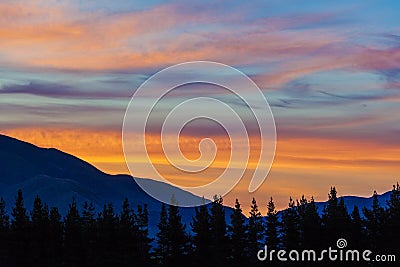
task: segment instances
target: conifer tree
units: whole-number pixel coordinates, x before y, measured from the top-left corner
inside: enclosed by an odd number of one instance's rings
[[[363,221],[360,215],[359,209],[358,206],[354,206],[353,210],[351,214],[351,223],[352,221],[351,230],[351,241],[354,247],[361,248],[364,243],[364,236]]]
[[[154,240],[150,239],[148,235],[148,218],[149,216],[148,211],[147,204],[144,204],[144,206],[138,205],[138,209],[136,218],[138,233],[138,250],[137,265],[140,266],[148,266],[150,261],[149,254],[151,247],[150,243]]]
[[[248,239],[249,255],[253,255],[254,256],[260,248],[263,240],[262,239],[264,227],[263,224],[263,218],[260,211],[259,211],[256,199],[253,196],[253,200],[251,202],[249,222],[248,229]]]
[[[139,230],[137,225],[135,221],[135,216],[134,212],[131,208],[129,202],[126,197],[123,203],[120,217],[119,232],[119,239],[118,237],[119,244],[118,246],[120,254],[122,265],[127,266],[131,266],[135,264],[135,259],[139,257]]]
[[[203,266],[207,265],[210,253],[209,242],[210,244],[209,236],[211,227],[210,222],[210,215],[207,206],[203,204],[199,207],[195,209],[195,215],[192,220],[191,227],[194,234],[193,238],[194,252],[194,266]]]
[[[245,217],[242,213],[241,206],[238,199],[236,199],[235,204],[234,210],[230,217],[231,219],[231,225],[228,227],[229,229],[231,241],[231,248],[230,252],[232,259],[231,266],[243,266],[247,263],[248,264],[246,252],[247,244],[246,236],[247,234],[247,227],[245,224]],[[258,213],[254,210],[254,217]],[[250,249],[250,253],[252,252]]]
[[[266,243],[270,249],[277,249],[279,248],[278,227],[279,224],[278,219],[277,211],[276,211],[274,202],[272,197],[271,197],[267,207],[266,229]]]
[[[393,185],[393,188],[390,195],[390,199],[386,201],[388,206],[389,215],[391,219],[395,219],[396,216],[400,216],[400,186],[398,182],[396,185]]]
[[[298,209],[300,217],[300,222],[301,246],[306,249],[320,247],[321,241],[321,219],[319,215],[318,209],[312,196],[310,201],[307,201],[303,195],[298,205]]]
[[[161,208],[160,217],[159,221],[157,225],[158,229],[158,233],[156,234],[156,238],[157,246],[155,249],[156,256],[157,260],[157,263],[162,266],[166,264],[166,260],[168,255],[168,249],[169,251],[168,244],[168,215],[166,205],[162,202]]]
[[[366,225],[367,236],[369,243],[370,247],[374,249],[382,248],[383,231],[385,223],[385,213],[384,208],[382,208],[379,202],[378,195],[376,191],[374,191],[373,196],[373,201],[371,209],[363,207],[363,212],[366,219],[365,223]]]
[[[103,211],[99,215],[97,220],[99,240],[98,253],[101,253],[100,263],[104,266],[111,266],[116,258],[117,254],[116,253],[117,249],[115,245],[117,242],[117,231],[118,217],[115,215],[114,210],[112,203],[109,203],[103,206]]]
[[[282,243],[286,250],[294,249],[299,247],[300,239],[300,216],[297,208],[291,196],[289,200],[288,208],[282,212],[282,221],[281,225],[282,235]]]
[[[297,204],[297,209],[300,216],[303,217],[306,211],[307,206],[309,203],[307,199],[306,199],[304,195],[301,195],[303,196],[299,199],[301,200],[296,200]]]
[[[324,211],[325,216],[333,216],[337,211],[338,201],[336,188],[335,187],[331,187],[330,191],[328,194],[328,202],[326,206],[325,205],[323,213]]]
[[[10,239],[11,241],[10,245],[11,249],[11,254],[12,260],[16,265],[23,266],[27,264],[28,258],[25,251],[29,251],[29,241],[30,223],[24,203],[23,195],[21,188],[16,195],[15,205],[12,210],[11,231]]]
[[[226,261],[229,245],[229,240],[227,234],[227,226],[225,216],[225,209],[223,205],[223,201],[222,197],[215,196],[210,209],[211,215],[210,245],[211,251],[210,259],[211,263],[216,266],[220,266]]]
[[[324,238],[325,236],[324,245],[330,245],[340,238],[349,239],[351,234],[349,231],[349,228],[351,224],[350,217],[347,211],[343,198],[337,199],[337,192],[335,187],[331,187],[330,193],[328,195],[328,202],[323,211],[322,217],[323,229],[325,231]]]
[[[47,205],[43,203],[38,195],[34,200],[33,210],[31,212],[31,222],[30,245],[30,252],[31,264],[35,266],[42,266],[46,264],[46,260],[48,257],[47,253],[48,237],[49,213]]]
[[[97,238],[96,234],[97,230],[96,228],[95,209],[93,203],[85,201],[83,205],[82,216],[81,220],[82,224],[82,240],[85,257],[82,261],[87,263],[86,265],[94,264],[96,261],[96,254],[97,256],[96,247]]]
[[[398,182],[397,185],[393,187],[392,192],[391,190],[390,198],[387,202],[388,207],[386,213],[387,221],[386,226],[384,229],[384,243],[387,249],[394,252],[394,251],[397,246],[397,244],[400,239],[400,235],[399,231],[400,227],[400,186]]]
[[[13,230],[24,230],[28,227],[29,223],[29,218],[27,214],[26,207],[25,209],[24,202],[22,192],[22,190],[18,190],[18,192],[16,198],[15,206],[13,207],[11,215],[12,215],[12,222],[11,226]]]
[[[304,247],[305,239],[305,227],[304,220],[306,215],[307,209],[307,207],[309,203],[307,199],[306,199],[304,195],[299,199],[301,200],[296,200],[297,204],[297,210],[299,215],[300,221],[300,244],[303,248]]]
[[[168,219],[167,234],[168,246],[166,263],[170,266],[186,266],[185,257],[187,247],[188,239],[185,230],[186,226],[182,222],[182,218],[179,212],[178,206],[174,205],[169,205],[168,210]]]
[[[66,216],[64,220],[65,229],[64,248],[64,255],[65,259],[64,260],[68,266],[79,266],[83,257],[82,238],[82,226],[81,217],[79,213],[75,199],[73,198]]]
[[[253,264],[257,263],[257,256],[256,258],[257,253],[261,248],[264,227],[263,224],[263,218],[259,209],[255,198],[253,198],[249,214],[250,214],[248,222],[248,232],[247,236],[248,236],[247,240],[248,246],[248,254]]]
[[[347,208],[345,204],[343,196],[339,198],[338,208],[339,218],[342,218],[344,223],[343,228],[347,228],[349,223],[350,223],[350,216],[348,212]]]
[[[48,249],[48,255],[52,255],[48,261],[48,266],[52,266],[56,267],[58,266],[62,266],[63,260],[63,224],[61,220],[61,215],[59,212],[57,207],[53,207],[50,209],[49,220],[49,224],[48,235],[49,235],[47,247]]]

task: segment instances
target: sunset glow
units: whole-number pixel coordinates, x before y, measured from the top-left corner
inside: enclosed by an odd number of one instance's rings
[[[0,133],[43,147],[53,147],[87,161],[103,171],[112,174],[129,173],[124,157],[122,145],[122,123],[129,100],[139,85],[153,74],[170,65],[192,60],[210,60],[232,65],[252,78],[262,90],[272,109],[277,127],[277,144],[275,160],[268,178],[257,192],[249,194],[247,190],[251,174],[256,166],[260,146],[256,131],[252,131],[250,146],[252,153],[244,178],[224,200],[226,205],[232,205],[238,197],[246,208],[254,195],[264,210],[269,196],[275,197],[278,208],[286,207],[289,196],[300,198],[299,191],[322,201],[327,198],[327,189],[334,184],[342,195],[352,194],[370,196],[374,190],[385,192],[400,178],[400,35],[399,3],[395,1],[372,2],[358,1],[346,6],[340,3],[321,5],[312,1],[302,1],[294,7],[282,9],[287,2],[257,1],[253,4],[235,1],[231,3],[199,1],[192,7],[185,6],[181,1],[173,1],[167,4],[156,1],[139,1],[135,4],[121,1],[121,5],[103,4],[92,1],[4,1],[0,6]],[[208,170],[197,174],[184,174],[171,166],[163,154],[159,135],[156,131],[146,136],[150,156],[158,171],[166,174],[170,181],[179,185],[196,186],[210,182],[226,168],[230,153],[230,141],[222,131],[197,128],[180,136],[181,150],[188,159],[199,158],[198,143],[208,135],[218,146],[217,157]],[[229,99],[228,93],[211,88],[194,87],[172,95],[169,104],[181,99],[185,93],[215,95]],[[134,161],[139,171],[144,159],[138,158]],[[140,177],[153,178],[144,171]]]

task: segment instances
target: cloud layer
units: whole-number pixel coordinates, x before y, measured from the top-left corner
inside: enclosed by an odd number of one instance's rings
[[[269,179],[258,195],[277,194],[281,204],[287,202],[282,198],[301,188],[308,193],[325,198],[321,191],[333,184],[341,185],[345,192],[367,194],[368,188],[384,189],[398,174],[400,146],[400,70],[399,3],[391,1],[375,2],[355,1],[348,3],[301,1],[295,4],[287,1],[259,1],[245,2],[195,1],[190,7],[183,0],[160,4],[156,1],[137,1],[133,4],[127,1],[113,4],[87,1],[35,1],[1,1],[0,7],[0,132],[45,146],[53,146],[79,156],[110,172],[127,172],[123,159],[119,134],[127,104],[136,88],[151,75],[169,65],[194,60],[206,60],[217,61],[234,66],[254,79],[270,102],[276,120],[278,136],[277,158]],[[173,95],[170,104],[189,96],[202,94],[219,97],[240,111],[242,105],[225,93],[196,86]],[[207,133],[221,139],[221,144],[226,144],[221,133],[199,126],[187,132],[184,140],[191,144]],[[238,194],[246,198],[246,186],[242,185],[232,195],[232,200]],[[213,169],[216,174],[225,161],[223,154],[220,164]],[[249,131],[255,132],[251,119],[247,116]],[[159,159],[158,163],[163,169],[166,163]]]

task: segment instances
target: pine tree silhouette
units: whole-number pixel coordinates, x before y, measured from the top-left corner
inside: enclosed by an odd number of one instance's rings
[[[48,266],[62,266],[63,262],[63,235],[64,231],[63,224],[61,220],[61,216],[59,212],[57,207],[53,207],[50,209],[49,220],[49,226],[48,231],[49,235],[47,247],[48,249],[48,255],[51,255],[48,261]]]
[[[255,198],[253,198],[249,213],[250,215],[248,221],[248,229],[247,240],[248,254],[250,262],[254,265],[259,263],[256,256],[258,251],[261,249],[261,245],[263,234],[264,227],[263,222],[263,218],[259,209]]]
[[[64,246],[64,260],[66,265],[75,267],[76,266],[80,266],[83,257],[82,236],[82,223],[80,215],[74,198],[73,198],[66,216],[64,220],[65,229]]]
[[[82,260],[86,266],[90,266],[92,264],[96,263],[96,242],[97,236],[96,231],[97,231],[96,227],[95,210],[94,206],[92,202],[88,203],[86,200],[83,205],[82,218],[81,217],[82,227],[82,245],[84,252],[84,256],[85,256]]]
[[[139,205],[138,204],[138,209],[136,218],[138,233],[138,241],[137,239],[138,247],[138,256],[136,259],[137,266],[148,266],[150,261],[149,254],[151,247],[150,243],[154,240],[148,237],[148,215],[149,217],[148,210],[146,203],[143,207]]]
[[[134,211],[130,208],[129,200],[125,197],[122,207],[120,218],[118,240],[118,248],[122,266],[133,266],[136,260],[139,256],[139,230],[137,225],[135,221],[135,216]]]
[[[225,216],[225,208],[223,205],[223,201],[222,197],[215,196],[210,209],[211,215],[210,245],[211,250],[210,259],[210,265],[217,266],[222,266],[226,262],[227,254],[229,246],[229,240],[227,234],[227,226]]]
[[[288,208],[282,212],[282,220],[281,227],[282,237],[282,241],[283,245],[286,250],[290,250],[298,248],[300,244],[300,216],[297,208],[291,196],[289,200]]]
[[[123,202],[121,214],[115,214],[112,203],[106,204],[95,220],[95,209],[92,203],[85,202],[81,217],[74,198],[63,221],[57,207],[52,207],[49,212],[46,204],[42,202],[39,196],[35,198],[29,218],[25,207],[22,192],[18,191],[11,214],[11,223],[6,211],[4,199],[0,198],[0,266],[137,266],[257,266],[269,263],[255,261],[255,254],[264,243],[261,233],[265,230],[266,243],[269,251],[284,248],[288,250],[293,248],[316,249],[326,246],[334,246],[337,238],[346,238],[352,249],[371,249],[375,253],[397,254],[400,201],[400,188],[398,184],[393,189],[385,210],[379,202],[378,194],[374,191],[372,207],[363,209],[365,221],[361,216],[357,206],[355,206],[350,217],[343,199],[337,197],[336,189],[332,187],[329,193],[329,199],[320,218],[313,197],[309,202],[303,195],[296,205],[290,197],[289,208],[281,212],[282,226],[280,235],[278,215],[272,197],[268,203],[268,211],[264,230],[256,199],[252,200],[250,216],[247,220],[242,212],[242,207],[237,199],[230,217],[230,224],[225,221],[225,208],[221,197],[216,197],[209,210],[206,205],[196,208],[191,224],[193,236],[191,244],[176,201],[172,201],[175,205],[167,205],[162,204],[154,253],[150,254],[152,239],[149,238],[149,212],[146,205],[138,205],[136,214],[130,207],[128,199]],[[318,266],[333,266],[328,262],[318,262]],[[278,266],[292,266],[283,263]],[[325,241],[320,241],[321,237],[326,237]]]
[[[331,187],[330,193],[328,195],[328,202],[323,211],[322,217],[323,229],[325,233],[324,238],[324,245],[328,246],[340,238],[350,239],[351,234],[349,230],[351,227],[351,222],[350,217],[347,211],[343,198],[337,199],[337,192],[335,187]]]
[[[249,264],[246,251],[248,245],[246,236],[247,234],[247,230],[246,221],[245,217],[242,212],[241,206],[237,198],[235,202],[235,207],[230,217],[231,219],[231,224],[228,228],[230,233],[231,245],[230,254],[232,259],[231,266],[244,266],[245,264]],[[261,228],[260,232],[263,230]],[[250,253],[252,252],[250,249]]]
[[[266,234],[266,245],[267,243],[269,249],[278,249],[279,247],[278,229],[278,225],[279,225],[277,212],[275,208],[275,206],[272,196],[269,201],[267,207],[266,229],[265,236]]]
[[[361,218],[358,206],[354,206],[353,210],[351,214],[352,227],[351,228],[351,241],[352,247],[358,248],[362,248],[363,244],[365,244],[365,240],[364,237],[365,233],[364,228],[364,223],[362,218]]]
[[[47,205],[43,204],[39,196],[36,196],[31,214],[31,222],[30,245],[30,260],[32,266],[45,266],[48,258],[47,251],[48,237],[49,217],[49,213]]]
[[[398,182],[397,185],[394,185],[391,193],[390,198],[387,202],[387,206],[386,217],[387,222],[384,231],[384,238],[383,242],[388,251],[395,252],[397,253],[395,248],[397,247],[398,242],[400,239],[400,230],[399,232],[400,226],[400,186]]]
[[[16,265],[23,266],[27,265],[28,259],[26,252],[29,251],[29,243],[30,223],[24,203],[23,197],[22,190],[18,190],[15,202],[15,206],[13,207],[11,215],[12,215],[11,226],[10,246],[11,252],[10,252],[12,260]]]
[[[169,205],[168,210],[168,218],[167,235],[168,245],[166,262],[168,266],[186,266],[186,261],[185,255],[187,255],[188,238],[185,231],[186,226],[182,222],[182,218],[179,212],[178,206],[174,205]]]
[[[318,209],[312,196],[309,202],[303,195],[299,202],[298,200],[297,206],[300,217],[300,244],[302,248],[309,249],[314,248],[321,247],[321,238],[322,234],[321,229],[321,219],[319,215]]]
[[[369,246],[373,249],[377,250],[382,248],[383,242],[382,242],[384,226],[386,222],[385,217],[385,213],[384,208],[382,208],[379,202],[378,195],[376,191],[374,191],[373,196],[373,201],[371,209],[363,207],[363,212],[366,219],[365,223],[366,227],[367,235]]]
[[[156,235],[156,237],[157,247],[155,248],[156,260],[157,264],[161,266],[165,266],[167,259],[169,250],[168,233],[168,215],[166,205],[162,202],[161,208],[160,217],[159,221],[157,225],[159,231]]]
[[[117,256],[116,252],[116,248],[115,244],[117,244],[117,233],[118,217],[115,215],[113,205],[109,203],[103,206],[103,211],[99,215],[97,219],[98,229],[98,235],[99,239],[98,252],[101,256],[99,260],[100,262],[100,266],[112,266]]]
[[[206,205],[202,205],[195,209],[195,215],[192,219],[191,227],[194,234],[193,238],[194,252],[194,266],[206,266],[208,262],[208,258],[211,252],[209,247],[210,243],[210,239],[209,236],[211,227],[210,220],[211,220],[210,215],[208,209]]]

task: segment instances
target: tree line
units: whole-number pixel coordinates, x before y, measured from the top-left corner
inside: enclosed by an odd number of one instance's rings
[[[389,200],[383,208],[378,200],[378,195],[374,191],[372,207],[359,209],[356,205],[349,213],[342,197],[338,198],[335,186],[330,189],[328,200],[320,216],[313,198],[308,200],[303,196],[298,200],[289,199],[288,208],[278,213],[272,198],[267,202],[267,216],[262,216],[257,200],[253,198],[248,217],[244,215],[238,198],[228,220],[226,220],[226,208],[221,197],[215,197],[213,203],[195,208],[195,213],[189,225],[185,225],[178,206],[161,204],[160,218],[157,225],[158,231],[154,238],[150,238],[148,229],[149,217],[147,206],[138,205],[134,211],[127,198],[123,203],[121,212],[117,214],[112,204],[106,204],[101,212],[96,213],[93,204],[85,202],[80,213],[74,198],[64,219],[56,207],[49,208],[37,195],[35,199],[32,211],[28,213],[24,205],[22,190],[18,191],[10,216],[7,215],[4,199],[0,197],[0,266],[225,266],[268,266],[287,266],[283,263],[259,262],[256,256],[257,252],[267,244],[269,249],[313,249],[317,250],[336,246],[336,239],[345,238],[350,249],[369,249],[376,253],[396,253],[400,236],[400,188],[398,184],[393,187]]]

